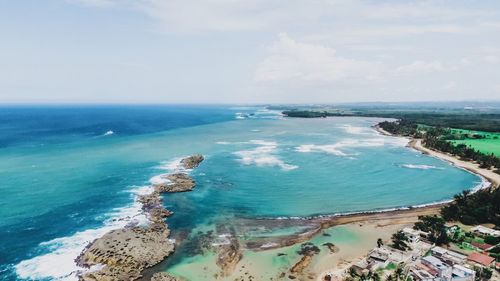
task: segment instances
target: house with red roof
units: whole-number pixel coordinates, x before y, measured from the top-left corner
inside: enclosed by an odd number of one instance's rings
[[[471,245],[481,251],[487,251],[493,248],[495,246],[493,245],[487,244],[485,243],[471,242]]]
[[[481,253],[475,252],[476,253],[471,253],[467,258],[468,261],[474,265],[477,265],[485,267],[490,267],[494,265],[495,258],[489,256]]]

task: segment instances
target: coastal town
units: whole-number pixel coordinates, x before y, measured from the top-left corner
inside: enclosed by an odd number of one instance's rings
[[[412,228],[406,227],[394,234],[391,241],[383,241],[379,239],[376,246],[363,258],[355,262],[345,270],[339,273],[325,273],[321,280],[329,281],[334,280],[403,280],[426,281],[463,281],[486,280],[499,280],[500,276],[498,271],[500,264],[496,260],[500,251],[500,231],[480,225],[472,227],[454,224],[446,227],[446,232],[452,241],[446,246],[438,246],[429,239],[431,233]]]
[[[334,280],[377,280],[451,281],[500,280],[500,230],[496,229],[495,223],[481,224],[470,223],[476,220],[468,220],[475,215],[467,213],[476,211],[468,209],[463,216],[449,213],[459,211],[458,205],[467,205],[466,200],[471,191],[465,191],[460,195],[456,195],[453,202],[443,206],[440,212],[446,219],[436,215],[428,216],[419,216],[417,222],[413,225],[407,225],[392,235],[390,241],[377,240],[377,246],[370,250],[367,255],[350,263],[341,270],[334,270],[323,273],[319,280],[329,281]],[[447,161],[456,166],[480,175],[489,182],[489,188],[485,190],[475,190],[487,195],[498,193],[499,177],[498,170],[491,169],[486,165],[482,165],[475,163],[480,161],[464,161],[455,155],[424,146],[423,142],[430,142],[425,131],[423,133],[427,139],[420,139],[422,133],[415,124],[408,125],[403,121],[399,120],[395,122],[383,122],[374,127],[379,133],[389,136],[401,135],[411,137],[408,146],[425,154]],[[493,196],[492,204],[498,208],[498,198]],[[412,127],[413,131],[410,135],[402,133]],[[467,224],[461,223],[467,219]]]

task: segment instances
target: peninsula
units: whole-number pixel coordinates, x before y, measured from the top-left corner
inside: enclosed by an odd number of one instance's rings
[[[161,176],[167,182],[153,185],[153,190],[150,194],[138,196],[137,201],[141,203],[143,211],[148,215],[149,224],[144,226],[133,225],[120,229],[113,230],[92,242],[81,254],[76,260],[79,265],[90,269],[79,278],[85,281],[112,280],[135,280],[141,277],[141,271],[162,261],[174,251],[175,245],[174,241],[169,240],[170,230],[164,219],[173,213],[163,207],[162,193],[169,192],[182,192],[191,191],[195,186],[195,181],[188,175],[186,170],[196,168],[205,159],[200,155],[194,155],[180,160],[182,171]],[[177,279],[165,273],[156,273],[151,280],[160,281],[173,281]]]

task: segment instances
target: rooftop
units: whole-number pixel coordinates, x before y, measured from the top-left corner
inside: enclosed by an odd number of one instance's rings
[[[471,254],[466,258],[470,261],[475,262],[484,266],[489,266],[495,259],[492,257],[479,253],[476,252]]]
[[[499,230],[495,230],[490,228],[479,225],[472,228],[471,227],[471,231],[476,231],[485,234],[497,237],[500,236],[500,232]]]

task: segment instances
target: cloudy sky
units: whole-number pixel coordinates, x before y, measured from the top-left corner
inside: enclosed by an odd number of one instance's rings
[[[0,102],[57,103],[61,102],[120,103],[316,103],[326,102],[482,100],[500,99],[500,1],[445,0],[437,1],[286,0],[20,0],[0,2]]]

